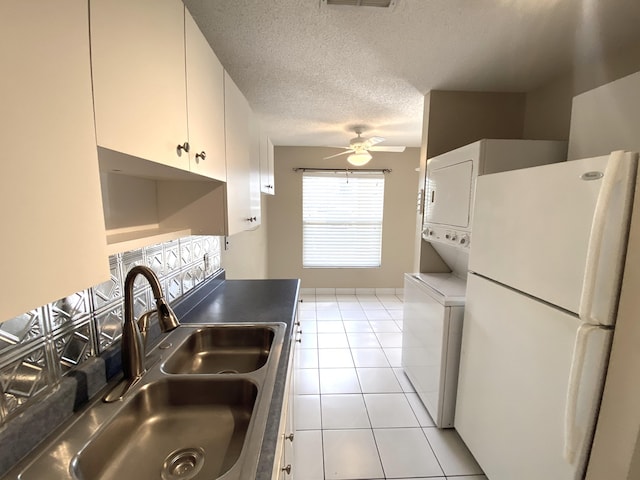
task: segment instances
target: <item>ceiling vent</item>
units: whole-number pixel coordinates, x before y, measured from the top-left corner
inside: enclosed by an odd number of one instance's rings
[[[320,0],[321,7],[328,6],[343,6],[366,7],[372,7],[391,8],[395,7],[398,0]]]

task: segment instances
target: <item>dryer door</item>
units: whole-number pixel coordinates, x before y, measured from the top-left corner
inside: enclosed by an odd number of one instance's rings
[[[469,160],[454,164],[428,171],[425,205],[425,222],[434,223],[463,228],[469,227],[470,219],[470,210],[472,190],[473,160]]]

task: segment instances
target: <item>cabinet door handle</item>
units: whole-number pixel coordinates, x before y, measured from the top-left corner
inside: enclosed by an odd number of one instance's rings
[[[255,217],[248,217],[246,220],[250,222],[252,222],[257,221],[257,217],[253,216]]]
[[[207,152],[203,151],[199,153],[198,153],[195,155],[196,159],[199,159],[203,161],[206,160],[206,153]]]
[[[180,156],[182,152],[183,151],[187,153],[189,152],[190,148],[190,146],[188,142],[185,142],[182,144],[177,145],[177,154]]]
[[[288,474],[292,473],[291,472],[292,467],[291,464],[286,465],[288,466],[282,468],[282,471],[284,471]]]
[[[290,433],[290,434],[285,436],[285,439],[290,440],[292,443],[294,439],[294,433]]]

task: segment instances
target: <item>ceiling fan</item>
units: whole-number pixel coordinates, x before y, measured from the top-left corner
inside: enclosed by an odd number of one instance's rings
[[[338,147],[341,148],[345,148],[346,151],[324,158],[326,159],[333,158],[342,155],[349,154],[347,160],[352,164],[358,166],[364,165],[370,161],[372,157],[369,151],[392,152],[403,152],[406,147],[402,146],[375,146],[385,140],[385,138],[377,136],[366,138],[361,137],[362,129],[357,128],[353,130],[356,133],[357,137],[351,139],[348,147]]]

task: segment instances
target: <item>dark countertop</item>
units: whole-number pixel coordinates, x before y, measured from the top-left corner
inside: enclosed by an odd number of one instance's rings
[[[285,322],[287,326],[278,368],[256,476],[256,480],[271,480],[278,438],[278,433],[291,345],[291,341],[299,294],[300,279],[282,279],[280,280],[225,280],[213,285],[213,289],[207,294],[207,288],[200,289],[200,295],[192,299],[187,299],[174,308],[182,323],[225,323],[248,322],[258,323],[275,322]]]
[[[221,271],[175,302],[171,305],[182,324],[245,322],[249,323],[282,322],[287,325],[275,378],[255,479],[260,480],[271,480],[273,471],[284,395],[299,294],[300,279],[268,280],[225,280],[225,272]],[[21,415],[20,422],[14,421],[10,424],[13,435],[5,438],[13,439],[16,443],[30,435],[39,437],[29,444],[36,445],[42,438],[43,425],[52,432],[52,442],[68,425],[68,421],[73,421],[74,398],[78,396],[79,386],[75,378],[67,377],[53,393],[43,398],[34,410],[42,410],[42,414]],[[105,387],[104,376],[117,379],[121,368],[121,361],[119,343],[95,359],[93,368],[84,368],[83,375],[88,376],[95,374],[102,377],[101,385]],[[12,466],[3,478],[17,478],[32,461],[49,448],[46,440],[36,447],[25,457]],[[157,327],[156,338],[147,339],[151,345],[163,340]],[[58,419],[55,423],[43,422],[51,417]],[[59,407],[59,403],[65,405],[63,413]]]
[[[196,305],[180,316],[180,312],[176,309],[182,323],[205,323],[216,322],[224,323],[247,322],[285,322],[290,326],[296,310],[299,285],[300,281],[296,279],[284,279],[282,280],[224,280]]]

